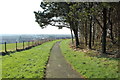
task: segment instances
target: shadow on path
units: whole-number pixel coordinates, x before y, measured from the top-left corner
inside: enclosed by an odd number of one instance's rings
[[[70,65],[71,64],[68,64],[62,54],[59,46],[60,42],[60,41],[56,43],[53,47],[51,51],[50,57],[47,65],[46,71],[46,75],[45,79],[50,80],[52,80],[49,78],[62,78],[60,79],[65,78],[62,80],[66,80],[66,78],[71,78],[68,80],[74,79],[72,80],[77,80],[75,79],[80,80],[85,80],[83,79],[79,79],[82,78],[79,74],[80,73],[78,73],[74,70],[72,68]]]

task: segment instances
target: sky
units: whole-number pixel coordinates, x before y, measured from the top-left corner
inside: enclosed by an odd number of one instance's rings
[[[41,0],[1,0],[0,3],[0,34],[70,34],[70,30],[66,28],[60,29],[56,28],[58,27],[52,26],[47,26],[47,28],[41,29],[39,25],[35,22],[35,17],[33,12],[36,11],[41,10],[40,6]]]

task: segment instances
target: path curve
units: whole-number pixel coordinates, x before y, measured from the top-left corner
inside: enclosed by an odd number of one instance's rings
[[[80,78],[78,80],[83,80],[85,79],[80,79],[81,77],[82,78],[76,71],[72,69],[70,64],[68,64],[62,54],[59,46],[60,42],[60,41],[56,43],[55,44],[52,49],[51,51],[49,60],[47,65],[46,72],[46,78],[45,76],[46,80],[48,78]]]

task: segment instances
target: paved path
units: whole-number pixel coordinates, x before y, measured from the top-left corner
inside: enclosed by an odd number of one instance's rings
[[[71,68],[70,64],[67,63],[61,52],[59,45],[60,42],[57,42],[53,47],[51,51],[50,57],[47,65],[46,74],[46,78],[80,78],[80,76],[76,71]],[[84,79],[80,79],[78,80],[82,80]]]

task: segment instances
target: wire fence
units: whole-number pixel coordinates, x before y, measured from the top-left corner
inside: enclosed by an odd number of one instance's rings
[[[24,50],[37,46],[42,44],[43,43],[50,41],[52,41],[52,39],[44,39],[42,40],[37,40],[29,41],[25,42],[25,41],[18,43],[20,42],[10,43],[4,42],[4,44],[0,44],[1,47],[0,52],[1,53],[7,53],[11,52]]]

